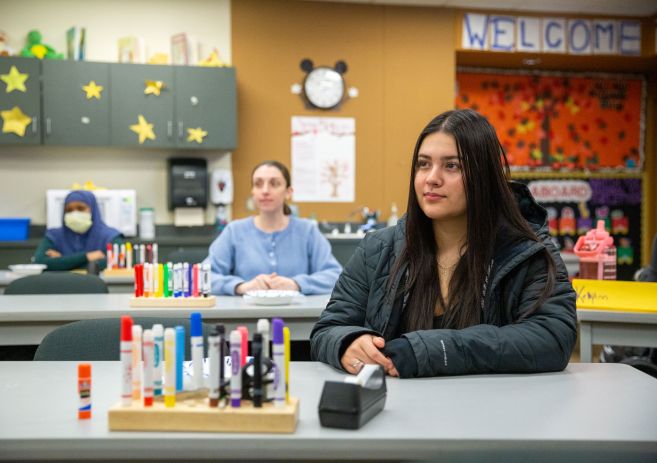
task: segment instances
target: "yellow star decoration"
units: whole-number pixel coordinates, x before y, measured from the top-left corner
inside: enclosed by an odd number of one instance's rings
[[[104,88],[105,87],[97,85],[93,80],[86,85],[82,87],[83,90],[86,94],[86,99],[90,99],[94,98],[99,99],[101,98],[101,93]]]
[[[26,92],[25,82],[28,78],[30,74],[24,73],[20,73],[16,67],[12,65],[8,74],[4,74],[0,75],[0,79],[6,83],[6,93],[9,93],[15,90]]]
[[[33,121],[30,117],[22,112],[22,111],[17,105],[10,110],[1,111],[0,114],[4,122],[2,132],[5,133],[14,133],[20,137],[24,137],[27,126]]]
[[[218,52],[215,48],[208,57],[203,60],[199,61],[198,65],[206,67],[223,67],[227,65],[218,57]]]
[[[138,134],[139,136],[139,143],[143,144],[146,139],[153,140],[157,139],[153,131],[153,124],[147,122],[143,115],[140,114],[138,117],[138,124],[132,125],[130,126],[130,130]]]
[[[145,82],[145,87],[144,94],[148,95],[149,94],[153,94],[159,96],[161,91],[162,90],[167,86],[161,81],[152,81],[148,80],[146,81]]]
[[[207,136],[208,132],[203,130],[201,127],[197,127],[199,128],[189,128],[187,129],[188,133],[187,141],[190,142],[195,141],[199,144],[203,144],[203,138]]]

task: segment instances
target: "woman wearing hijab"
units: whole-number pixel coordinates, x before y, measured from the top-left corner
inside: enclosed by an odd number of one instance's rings
[[[48,270],[70,270],[78,268],[85,268],[89,262],[95,262],[102,270],[106,265],[106,257],[104,253],[107,243],[122,242],[123,237],[117,229],[107,226],[102,220],[94,194],[88,191],[72,191],[66,197],[64,202],[63,227],[49,229],[37,249],[34,258],[34,262],[46,264]]]

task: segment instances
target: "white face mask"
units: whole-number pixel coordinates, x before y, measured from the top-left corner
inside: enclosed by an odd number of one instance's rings
[[[82,234],[89,230],[92,225],[91,212],[74,211],[64,214],[64,221],[65,225],[73,231],[77,233]]]

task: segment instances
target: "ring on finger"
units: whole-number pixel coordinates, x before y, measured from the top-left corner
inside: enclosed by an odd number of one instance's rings
[[[351,366],[354,368],[356,368],[363,363],[360,359],[356,359],[355,361],[351,363]]]

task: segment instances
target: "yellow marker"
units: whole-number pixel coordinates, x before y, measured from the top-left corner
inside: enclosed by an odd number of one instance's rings
[[[286,402],[289,402],[289,381],[290,359],[290,332],[289,327],[283,327],[284,343],[284,348],[285,370],[285,396]]]
[[[175,397],[176,387],[176,349],[175,330],[172,328],[166,328],[164,333],[165,373],[164,398],[166,408],[167,407],[174,407],[176,399]]]
[[[602,310],[630,312],[646,312],[657,313],[657,306],[655,306],[655,296],[657,292],[657,283],[602,280],[574,279],[572,283],[577,295],[576,305],[578,309]]]
[[[158,297],[163,297],[164,272],[162,263],[158,263],[160,264],[157,264],[158,270],[158,283],[157,290],[155,296]]]
[[[129,270],[133,268],[133,250],[132,243],[127,241],[126,246],[126,266]]]

